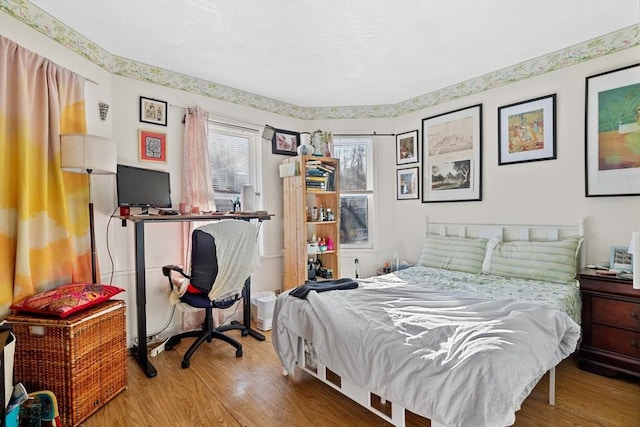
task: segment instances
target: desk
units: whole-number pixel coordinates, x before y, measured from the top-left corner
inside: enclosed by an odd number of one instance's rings
[[[226,219],[249,220],[256,219],[260,222],[271,219],[272,214],[240,213],[232,214],[211,214],[177,215],[146,215],[118,216],[116,217],[134,223],[135,241],[135,265],[136,287],[136,310],[138,345],[136,356],[138,363],[149,378],[157,375],[157,371],[147,357],[146,326],[146,293],[144,228],[146,223],[157,223],[206,221],[217,221]],[[250,309],[250,277],[245,281],[245,296],[243,300],[243,320],[244,328],[242,332],[243,337],[248,334],[259,340],[265,340],[264,336],[251,328]]]

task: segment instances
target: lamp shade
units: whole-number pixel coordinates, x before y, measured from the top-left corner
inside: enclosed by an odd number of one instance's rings
[[[104,174],[116,174],[117,160],[116,147],[114,142],[108,139],[98,136],[82,134],[63,134],[61,137],[61,167],[64,171],[79,173]]]

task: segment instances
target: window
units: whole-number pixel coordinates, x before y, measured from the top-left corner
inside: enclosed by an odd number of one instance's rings
[[[255,207],[257,208],[262,205],[260,199],[258,161],[259,152],[258,131],[244,130],[234,126],[225,126],[217,123],[209,122],[209,154],[216,207],[217,211],[233,211],[233,198],[240,197],[242,185],[252,185],[256,190],[256,196]]]
[[[372,145],[373,141],[371,137],[334,137],[334,156],[340,160],[340,190],[341,194],[340,221],[340,242],[343,248],[370,248],[374,246],[371,240],[373,196]]]

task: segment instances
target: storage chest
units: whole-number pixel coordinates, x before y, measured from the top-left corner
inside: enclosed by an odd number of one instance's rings
[[[54,319],[26,314],[9,315],[7,320],[11,325],[16,338],[14,381],[23,383],[28,392],[48,390],[54,393],[57,399],[61,421],[64,426],[76,426],[126,388],[127,378],[125,304],[121,300],[110,300],[63,319]]]

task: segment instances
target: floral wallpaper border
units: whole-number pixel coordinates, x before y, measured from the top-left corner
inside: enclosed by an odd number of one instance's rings
[[[387,118],[401,116],[439,104],[505,85],[573,65],[602,56],[640,45],[640,24],[636,25],[509,67],[466,81],[406,100],[396,104],[329,107],[303,107],[178,73],[111,54],[26,0],[0,0],[0,10],[15,18],[113,74],[185,91],[261,110],[304,120],[321,119]]]

